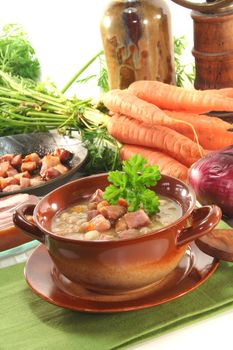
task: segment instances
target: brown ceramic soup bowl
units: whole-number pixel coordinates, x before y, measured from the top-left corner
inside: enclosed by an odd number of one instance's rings
[[[180,218],[170,225],[151,233],[134,238],[108,241],[83,241],[59,236],[51,232],[51,222],[56,213],[76,203],[81,199],[89,197],[98,188],[103,189],[108,185],[107,174],[100,174],[76,180],[58,188],[41,199],[39,203],[35,206],[25,204],[18,208],[13,217],[14,224],[26,234],[43,243],[46,247],[54,263],[53,277],[61,285],[74,290],[77,284],[89,290],[107,295],[140,295],[145,293],[174,270],[186,251],[188,243],[212,230],[217,224],[221,217],[221,211],[215,204],[195,209],[196,198],[192,189],[177,179],[167,176],[163,176],[154,189],[158,194],[169,197],[181,205],[183,214]],[[28,221],[25,215],[33,212],[34,223]]]

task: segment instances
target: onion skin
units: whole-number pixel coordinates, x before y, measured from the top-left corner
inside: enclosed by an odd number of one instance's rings
[[[188,184],[194,189],[198,201],[202,204],[215,204],[219,206],[224,214],[231,218],[233,217],[233,145],[218,151],[212,152],[202,158],[192,165],[188,174]]]

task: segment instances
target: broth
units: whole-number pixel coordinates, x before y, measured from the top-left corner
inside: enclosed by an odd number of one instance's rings
[[[115,220],[110,219],[108,220],[102,218],[103,224],[108,225],[107,221],[110,222],[111,227],[105,226],[98,230],[92,227],[94,216],[91,221],[89,217],[90,214],[89,199],[81,201],[77,204],[71,206],[55,215],[52,221],[52,225],[51,229],[54,234],[65,237],[80,240],[116,240],[140,236],[162,228],[171,224],[182,216],[182,207],[175,201],[167,197],[159,195],[160,205],[160,213],[150,216],[150,222],[145,225],[138,227],[130,227],[122,230],[118,228],[119,220],[124,219],[124,213],[119,219]],[[98,213],[96,213],[96,222],[98,219]],[[141,213],[141,210],[137,211]]]

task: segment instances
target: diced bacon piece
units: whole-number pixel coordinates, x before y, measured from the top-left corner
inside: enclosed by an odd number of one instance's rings
[[[48,168],[47,168],[44,174],[44,177],[42,177],[46,180],[49,180],[59,177],[61,174],[58,170],[52,167]]]
[[[10,167],[11,167],[10,163],[7,161],[3,161],[5,162],[1,162],[0,165],[0,177],[5,177],[7,176],[7,172],[9,168]]]
[[[40,176],[36,176],[32,178],[31,177],[30,182],[31,186],[35,186],[39,185],[44,182],[45,182]]]
[[[49,154],[49,155],[44,156],[41,161],[41,167],[40,174],[42,177],[43,178],[45,177],[45,173],[48,168],[52,168],[59,164],[61,164],[60,161],[59,157]]]
[[[104,207],[111,205],[106,201],[105,200],[100,202],[97,204],[97,209],[99,212],[101,208]]]
[[[97,202],[98,203],[102,201],[103,199],[103,191],[101,189],[97,189],[95,193],[90,197],[89,203],[93,202]]]
[[[99,215],[99,214],[98,210],[89,210],[87,213],[87,220],[89,221],[98,215]]]
[[[11,185],[6,186],[3,190],[3,192],[10,192],[17,191],[21,189],[20,185],[15,184],[14,186],[13,184]]]
[[[128,226],[127,225],[124,217],[122,217],[118,219],[115,225],[115,231],[118,233],[122,231],[124,231],[128,229]]]
[[[23,162],[21,166],[21,172],[28,171],[30,172],[31,171],[35,170],[37,167],[37,165],[35,161],[29,161],[27,162]]]
[[[148,216],[145,212],[145,211],[141,209],[134,212],[130,212],[125,214],[124,217],[128,228],[137,228],[141,227],[146,226],[149,224],[150,224],[150,220]]]
[[[54,155],[59,157],[61,162],[64,163],[66,163],[70,161],[73,157],[73,153],[72,153],[69,151],[63,148],[56,148],[54,154]]]
[[[123,231],[122,231],[118,233],[119,238],[123,239],[127,239],[136,237],[140,235],[140,234],[139,230],[135,229],[128,229]]]
[[[0,157],[0,163],[5,162],[9,162],[9,164],[12,160],[14,156],[13,154],[6,154],[1,156]]]
[[[101,214],[106,218],[110,220],[116,220],[120,218],[122,216],[127,212],[127,209],[125,207],[118,205],[110,205],[108,206],[103,206],[103,207],[99,209],[100,214]]]
[[[48,167],[53,167],[59,164],[60,164],[60,160],[58,156],[54,156],[50,154],[47,155],[42,158],[42,166],[45,165]]]
[[[54,165],[54,169],[58,170],[60,173],[61,174],[65,174],[69,169],[65,166],[63,164],[59,164],[55,166]]]
[[[0,192],[2,189],[2,185],[1,184],[3,180],[4,182],[4,178],[2,177],[0,177]]]
[[[21,177],[20,180],[20,185],[22,189],[25,188],[29,187],[31,186],[31,182],[29,178],[25,177]]]
[[[107,220],[104,216],[99,214],[88,222],[86,222],[80,225],[79,232],[87,232],[92,230],[96,230],[100,232],[102,232],[106,231],[111,228],[111,224],[109,220]]]
[[[0,181],[0,186],[2,190],[6,187],[10,185],[14,185],[15,184],[19,185],[19,180],[13,177],[9,177],[5,178],[1,178]]]
[[[16,155],[15,155],[11,161],[11,165],[16,168],[19,168],[21,166],[22,162],[22,155],[20,154]]]
[[[15,176],[14,174],[14,177],[20,180],[21,177],[27,178],[31,178],[31,176],[29,172],[27,171],[19,173],[18,172]]]
[[[88,203],[88,209],[91,210],[97,210],[97,204],[99,203],[95,202],[90,202],[92,203]]]
[[[27,155],[26,155],[23,160],[23,162],[36,162],[37,166],[41,160],[41,159],[37,153],[32,153]]]
[[[11,166],[10,166],[7,171],[7,176],[9,177],[13,177],[17,174],[18,174],[17,170]]]

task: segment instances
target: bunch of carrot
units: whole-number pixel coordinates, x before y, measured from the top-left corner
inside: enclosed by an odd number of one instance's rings
[[[190,89],[190,90],[156,81],[138,81],[131,84],[128,89],[124,90],[115,89],[110,91],[104,95],[103,100],[104,104],[112,113],[108,126],[109,133],[122,143],[121,154],[121,159],[127,159],[132,155],[137,153],[142,155],[147,159],[150,164],[158,164],[162,173],[186,180],[189,167],[201,157],[212,150],[217,150],[227,146],[233,144],[233,134],[230,130],[232,125],[216,117],[211,117],[201,113],[213,111],[233,111],[233,88],[226,89],[201,91]]]

